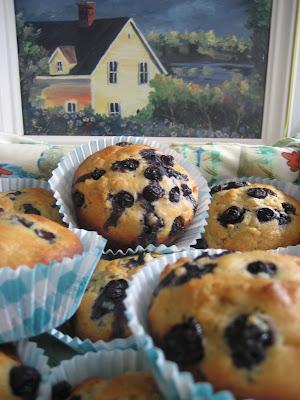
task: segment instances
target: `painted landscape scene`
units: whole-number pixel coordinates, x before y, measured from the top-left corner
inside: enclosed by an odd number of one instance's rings
[[[97,0],[93,1],[59,0],[44,2],[37,0],[15,0],[15,6],[24,128],[26,135],[126,135],[159,137],[222,138],[260,138],[261,134],[272,5],[272,0],[169,0]]]

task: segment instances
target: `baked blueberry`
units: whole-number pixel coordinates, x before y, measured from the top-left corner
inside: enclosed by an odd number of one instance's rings
[[[133,143],[128,142],[124,141],[123,142],[119,142],[115,144],[118,146],[123,147],[131,145],[133,145]]]
[[[170,190],[169,195],[169,200],[172,202],[177,202],[175,203],[179,202],[180,198],[180,191],[179,187],[175,186],[177,187],[174,187]]]
[[[278,210],[278,214],[277,219],[279,225],[285,225],[291,222],[291,218],[290,215],[284,213],[280,213]]]
[[[52,387],[52,400],[66,400],[70,395],[72,391],[72,386],[66,381],[62,381],[57,383]]]
[[[113,162],[111,169],[114,171],[119,171],[123,172],[128,171],[132,171],[136,170],[139,166],[139,161],[135,159],[127,159],[125,160]]]
[[[79,208],[82,207],[85,201],[85,199],[84,194],[77,190],[75,190],[72,194],[73,199],[75,206]]]
[[[183,230],[184,226],[184,223],[182,217],[179,216],[174,219],[169,235],[169,236],[173,236],[177,234],[178,234],[179,231]]]
[[[255,198],[262,199],[266,198],[268,195],[277,196],[276,193],[271,190],[267,188],[264,188],[259,187],[255,188],[251,188],[247,190],[247,194],[251,197]]]
[[[24,226],[28,228],[30,228],[33,224],[33,222],[32,221],[28,221],[28,220],[22,217],[16,215],[12,215],[9,219],[15,222],[21,223]]]
[[[35,232],[37,236],[50,242],[53,242],[56,237],[56,235],[51,232],[43,230],[44,229],[34,229],[34,233]]]
[[[292,204],[285,202],[283,204],[282,202],[282,207],[283,207],[285,212],[288,214],[294,214],[295,216],[296,212],[296,209]]]
[[[91,319],[100,319],[104,315],[115,310],[118,307],[123,309],[123,301],[126,295],[126,290],[129,286],[127,281],[123,279],[119,279],[115,280],[111,280],[105,287],[101,289],[99,295],[96,300],[93,306],[92,310]]]
[[[276,212],[273,210],[269,208],[263,207],[265,208],[258,209],[256,212],[257,217],[260,222],[265,223],[263,222],[268,222],[276,218]]]
[[[248,264],[247,267],[248,272],[255,275],[261,273],[265,273],[269,275],[271,277],[277,274],[277,268],[275,264],[270,262],[256,261]]]
[[[145,260],[145,254],[147,253],[140,253],[137,259],[133,258],[129,259],[127,263],[126,262],[125,267],[129,268],[129,269],[138,267],[139,266],[144,264]]]
[[[184,184],[181,184],[181,189],[184,197],[190,196],[192,194],[192,190],[191,189],[188,185]]]
[[[88,179],[92,179],[97,180],[101,178],[106,172],[105,170],[97,168],[95,168],[95,170],[90,173],[85,174],[79,177],[74,183],[74,185],[78,183],[80,183],[84,182]]]
[[[14,201],[15,199],[16,201],[16,196],[18,196],[22,194],[22,192],[17,190],[18,191],[12,192],[8,192],[10,193],[6,194],[6,197],[10,198],[9,199]]]
[[[244,215],[246,211],[246,210],[236,206],[232,206],[227,209],[220,215],[219,214],[218,220],[221,224],[223,226],[226,228],[228,224],[235,224],[240,223],[244,219]]]
[[[258,313],[245,314],[240,315],[235,319],[232,322],[225,330],[225,337],[229,347],[234,364],[239,368],[244,368],[251,369],[264,361],[268,347],[274,344],[275,337],[272,329],[266,319]]]
[[[95,168],[95,169],[91,174],[92,179],[97,180],[101,178],[106,172],[105,170],[97,168]]]
[[[39,215],[41,214],[39,210],[32,206],[34,205],[27,203],[26,203],[24,204],[23,205],[24,213],[28,214],[32,214]]]
[[[145,169],[144,175],[147,179],[151,180],[154,180],[161,181],[164,174],[163,169],[158,166],[151,166]]]
[[[132,207],[134,203],[134,199],[133,195],[126,191],[121,191],[115,195],[114,198],[114,202],[118,204],[121,208],[128,208]]]
[[[239,182],[232,181],[221,185],[217,185],[211,188],[210,192],[211,194],[212,195],[220,191],[226,190],[243,187],[249,185],[249,183],[244,181]]]
[[[10,371],[9,377],[10,381],[10,386],[14,395],[27,399],[35,398],[35,396],[37,393],[41,379],[39,372],[34,368],[26,366],[19,366],[17,367],[13,367]]]
[[[173,177],[179,180],[189,181],[187,180],[189,180],[187,175],[185,174],[183,174],[178,171],[177,171],[170,167],[168,167],[164,170],[166,170],[166,175],[169,177]]]
[[[176,269],[171,271],[168,275],[164,277],[155,290],[153,294],[155,297],[159,292],[160,290],[166,287],[171,286],[178,286],[186,283],[193,279],[200,279],[205,275],[213,272],[217,265],[216,263],[209,263],[202,265],[195,264],[191,263],[187,263],[181,266],[180,265],[180,270],[184,269],[185,271],[184,273],[176,274]]]
[[[166,335],[162,338],[161,346],[165,353],[166,358],[176,362],[180,364],[188,364],[196,362],[201,360],[204,358],[203,333],[200,325],[198,321],[193,318],[189,318],[186,322],[176,325],[170,329]]]
[[[144,218],[144,224],[143,231],[140,237],[139,238],[139,243],[143,246],[145,247],[149,244],[156,244],[157,235],[160,229],[164,227],[165,224],[163,219],[159,217],[155,214],[154,210],[145,213]]]
[[[143,193],[143,197],[150,202],[155,201],[164,196],[165,192],[163,188],[159,186],[159,185],[156,181],[152,181],[149,185],[144,188]]]
[[[170,155],[161,155],[160,158],[164,166],[168,166],[173,167],[174,165],[174,157]]]
[[[148,161],[150,160],[150,161],[157,157],[156,152],[154,149],[143,149],[145,150],[141,150],[140,153],[141,156]]]

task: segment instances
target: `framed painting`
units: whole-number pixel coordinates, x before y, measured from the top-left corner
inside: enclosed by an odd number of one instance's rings
[[[79,142],[96,136],[124,134],[192,142],[200,140],[230,140],[254,143],[273,140],[275,127],[278,136],[282,134],[286,116],[289,75],[295,20],[296,1],[292,0],[284,6],[279,0],[191,0],[183,2],[179,0],[157,1],[124,0],[117,3],[107,0],[84,1],[66,0],[43,2],[36,0],[9,0],[1,3],[2,14],[15,25],[5,29],[6,41],[2,46],[9,56],[6,67],[11,100],[16,111],[9,111],[8,117],[19,111],[14,123],[18,132],[30,137],[61,143],[71,141]],[[284,31],[284,47],[277,37]],[[289,18],[289,29],[285,28]]]

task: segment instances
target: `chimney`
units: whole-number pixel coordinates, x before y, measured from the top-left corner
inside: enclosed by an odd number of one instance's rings
[[[96,3],[92,1],[81,1],[78,3],[79,21],[79,26],[83,28],[87,28],[90,27],[93,23],[95,19],[96,15]]]

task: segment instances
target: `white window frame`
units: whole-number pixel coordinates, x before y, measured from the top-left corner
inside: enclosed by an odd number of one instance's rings
[[[65,101],[65,111],[68,113],[73,113],[78,111],[78,105],[77,100],[72,99]],[[68,110],[69,106],[70,103],[73,107],[74,105],[74,111],[70,111]]]
[[[273,0],[271,24],[269,54],[264,106],[264,115],[261,139],[235,139],[234,143],[253,144],[273,144],[276,140],[295,132],[296,126],[299,130],[300,124],[299,108],[297,96],[293,96],[300,83],[300,66],[295,61],[295,53],[299,58],[300,46],[299,39],[295,42],[295,32],[300,23],[298,17],[298,25],[296,20],[298,0]],[[23,126],[17,44],[14,5],[14,0],[1,0],[0,5],[0,52],[1,56],[0,71],[0,132],[24,135]],[[26,135],[26,138],[32,138],[58,144],[77,144],[85,142],[93,138],[88,136],[72,136]],[[152,138],[162,142],[177,142],[186,143],[221,142],[229,142],[234,139],[217,138],[190,138],[182,137],[172,138],[168,137],[162,138]],[[291,68],[293,58],[294,72],[293,78],[291,81]],[[291,112],[288,118],[288,107]],[[294,43],[297,47],[294,50]]]
[[[58,60],[56,63],[56,72],[62,72],[63,70],[63,64],[61,60]]]
[[[138,63],[138,81],[139,85],[148,85],[149,81],[149,63],[147,62],[142,62]]]
[[[121,104],[118,102],[112,102],[108,103],[108,109],[109,115],[120,116],[121,116]],[[118,108],[118,111],[116,111],[116,104]],[[112,105],[113,107],[111,107]],[[113,112],[112,109],[113,108]]]
[[[114,60],[112,60],[108,62],[108,83],[114,85],[118,83],[118,62]],[[112,77],[112,82],[111,80]]]

